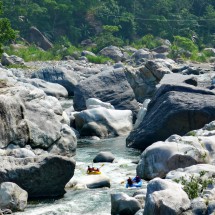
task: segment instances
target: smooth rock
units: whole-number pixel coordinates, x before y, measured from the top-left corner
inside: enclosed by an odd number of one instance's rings
[[[115,157],[111,152],[105,151],[103,151],[98,154],[96,156],[93,160],[94,163],[103,162],[108,162],[112,163],[115,158]]]
[[[16,184],[11,182],[2,182],[0,186],[0,208],[3,209],[10,209],[13,211],[23,211],[26,207],[27,205],[28,193]]]

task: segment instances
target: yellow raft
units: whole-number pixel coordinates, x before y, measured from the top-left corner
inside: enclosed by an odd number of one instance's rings
[[[100,174],[102,173],[99,171],[87,171],[87,174],[91,175],[95,175]]]

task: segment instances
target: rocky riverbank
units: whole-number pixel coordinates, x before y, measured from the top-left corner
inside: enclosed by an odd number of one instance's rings
[[[27,203],[27,198],[49,198],[62,196],[66,185],[74,175],[77,140],[83,138],[100,139],[127,135],[126,146],[143,151],[136,170],[138,175],[145,180],[150,180],[147,189],[131,197],[124,194],[118,194],[111,196],[112,214],[145,214],[197,214],[201,210],[204,215],[213,214],[215,202],[214,176],[213,172],[215,149],[215,93],[214,89],[215,77],[214,64],[179,63],[167,58],[167,54],[156,53],[148,50],[132,50],[132,55],[128,55],[131,51],[128,47],[121,50],[116,47],[108,47],[104,54],[113,59],[116,63],[98,64],[89,63],[83,56],[80,60],[72,60],[53,62],[31,62],[25,63],[26,68],[14,69],[0,68],[0,155],[2,161],[0,165],[0,182],[8,196],[16,202],[15,206],[0,199],[0,209],[23,210]],[[77,186],[81,189],[111,186],[109,178],[103,176],[86,183],[82,183],[89,179],[83,178]],[[197,195],[191,195],[189,190],[183,189],[193,180],[194,175],[199,188],[193,188]],[[22,198],[12,194],[11,187],[19,190],[13,192],[23,192]],[[106,162],[109,155],[103,154],[99,162]],[[11,186],[3,184],[10,182]]]

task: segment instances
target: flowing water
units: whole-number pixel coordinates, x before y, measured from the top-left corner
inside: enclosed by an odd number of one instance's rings
[[[129,195],[133,194],[135,190],[133,189],[125,189],[125,181],[129,176],[133,177],[136,173],[136,164],[132,161],[136,161],[139,159],[140,153],[139,151],[132,149],[126,148],[125,143],[125,137],[118,137],[104,140],[96,141],[88,140],[82,141],[78,143],[76,159],[76,168],[75,173],[72,180],[77,180],[85,175],[86,175],[86,169],[88,165],[92,165],[92,161],[95,156],[101,151],[110,151],[114,154],[115,158],[115,162],[111,163],[105,163],[101,168],[101,172],[110,178],[111,182],[111,188],[89,189],[79,190],[67,189],[67,192],[64,197],[58,200],[53,200],[33,202],[29,202],[27,207],[24,212],[14,213],[17,215],[79,215],[83,214],[104,215],[111,215],[111,202],[110,193],[116,193],[123,192]],[[100,167],[103,163],[95,164],[94,163],[94,167]],[[143,187],[146,187],[146,183],[143,183]]]

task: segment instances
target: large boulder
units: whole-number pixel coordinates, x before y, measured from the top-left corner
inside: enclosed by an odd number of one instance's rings
[[[80,132],[81,136],[96,136],[100,137],[121,136],[126,135],[131,131],[132,127],[132,112],[129,110],[123,110],[107,109],[103,107],[98,107],[100,108],[95,108],[83,111],[80,112],[75,114],[75,121],[77,130]]]
[[[10,209],[13,211],[23,211],[27,205],[28,193],[17,185],[17,184],[10,182],[2,182],[0,186],[0,208],[3,209]]]
[[[61,85],[60,84],[47,82],[43,80],[36,78],[32,79],[19,79],[19,81],[21,81],[25,83],[29,83],[38,88],[42,90],[47,94],[45,95],[53,96],[57,98],[64,97],[68,98],[68,93],[66,89]]]
[[[44,92],[36,88],[32,90],[29,96],[29,89],[21,89],[19,94],[22,99],[24,103],[25,110],[24,115],[26,123],[27,121],[29,136],[29,141],[31,146],[34,147],[48,148],[49,147],[58,140],[60,139],[61,135],[60,131],[62,126],[60,122],[59,117],[62,113],[62,108],[59,102],[55,97],[45,96]]]
[[[72,179],[67,185],[67,187],[72,187],[76,189],[78,189],[80,187],[85,187],[90,189],[94,189],[106,187],[110,188],[111,184],[110,183],[110,179],[106,176],[102,174],[100,175],[89,175],[81,177],[78,178],[78,180],[74,180]]]
[[[28,192],[29,198],[49,197],[53,197],[62,196],[65,192],[64,188],[66,184],[72,177],[74,173],[75,166],[75,162],[73,159],[69,159],[65,157],[59,156],[40,156],[33,158],[22,158],[6,157],[1,157],[0,170],[0,183],[7,182],[13,182],[20,186],[20,187]]]
[[[170,180],[156,178],[152,180],[151,180],[147,186],[147,193],[144,211],[143,215],[153,215],[157,214],[168,215],[178,215],[189,209],[191,204],[187,194],[185,193],[180,185],[175,182],[173,182]]]
[[[3,53],[1,57],[1,61],[2,65],[6,66],[20,64],[18,65],[23,65],[25,64],[23,59],[17,56],[13,55],[9,56],[8,54],[4,53]]]
[[[30,42],[35,44],[41,48],[45,50],[47,50],[53,47],[52,43],[35,27],[31,27],[30,30]]]
[[[77,142],[77,138],[75,133],[68,125],[64,124],[61,129],[60,132],[61,136],[59,140],[54,144],[49,147],[48,151],[51,153],[63,156],[71,157],[75,155],[76,153]]]
[[[127,194],[123,193],[117,193],[115,194],[111,194],[111,214],[114,215],[118,214],[121,215],[134,215],[137,211],[141,209],[142,207],[139,201],[133,197],[129,197]]]
[[[137,61],[137,63],[141,60],[143,59],[144,60],[152,59],[153,56],[152,55],[149,51],[150,50],[144,49],[140,49],[136,51],[132,54],[131,58],[135,60],[136,63]]]
[[[2,95],[0,95],[0,144],[0,148],[2,148],[6,147],[9,143],[13,143],[22,146],[24,146],[28,140],[28,127],[23,115],[24,107],[20,104],[19,100],[12,96]]]
[[[85,80],[79,83],[76,87],[74,94],[74,108],[78,111],[86,109],[86,100],[90,98],[97,98],[104,102],[108,102],[112,104],[116,109],[125,110],[132,110],[136,114],[139,108],[139,106],[136,100],[132,89],[126,78],[125,74],[123,69],[116,69],[111,71],[109,70],[104,71]]]
[[[138,102],[142,102],[147,98],[151,97],[154,93],[156,89],[156,85],[160,82],[164,75],[167,74],[171,73],[171,67],[167,62],[159,60],[148,60],[144,66],[139,67],[135,68],[131,67],[126,67],[125,71],[126,77],[133,90],[135,94],[135,98],[136,98]]]
[[[186,180],[190,180],[190,179],[194,174],[196,177],[200,177],[201,174],[204,173],[204,178],[208,179],[209,178],[214,177],[215,173],[215,170],[214,165],[208,164],[196,164],[198,165],[193,165],[191,166],[170,171],[166,176],[167,179],[176,180],[176,179],[180,179],[182,177]]]
[[[153,143],[162,140],[162,141],[166,139],[173,134],[183,135],[191,130],[198,129],[204,126],[205,124],[215,120],[215,94],[211,91],[200,88],[188,86],[188,85],[170,85],[162,85],[158,90],[155,95],[152,99],[148,106],[147,112],[140,125],[135,129],[131,132],[126,141],[127,147],[137,148],[143,150]]]
[[[66,88],[67,92],[68,90],[69,95],[73,95],[74,93],[75,86],[77,85],[79,78],[72,70],[67,70],[66,68],[60,67],[47,67],[45,68],[39,69],[39,70],[32,73],[31,78],[38,78],[44,80],[48,82],[56,83],[61,85]]]
[[[208,151],[205,148],[201,141],[196,137],[191,136],[181,137],[177,135],[173,135],[168,139],[164,142],[157,142],[146,148],[146,150],[142,153],[141,158],[137,167],[137,175],[147,180],[152,179],[158,177],[164,178],[168,172],[175,169],[182,168],[200,163],[208,163],[210,159]]]
[[[70,143],[70,150],[74,156],[74,150],[76,147],[76,139],[73,134],[69,131],[65,133],[63,131],[64,125],[60,122],[63,121],[63,110],[59,101],[54,97],[48,96],[41,90],[31,85],[22,83],[22,86],[13,87],[0,91],[0,104],[1,108],[0,112],[2,116],[0,120],[0,148],[6,148],[10,143],[24,147],[27,143],[33,148],[40,148],[47,149],[55,144],[62,148],[62,142],[65,147],[65,151],[68,151],[66,148]]]
[[[99,53],[99,55],[104,55],[102,56],[108,57],[116,62],[121,61],[123,58],[123,54],[122,52],[118,47],[114,46],[108,46],[110,47],[106,47],[102,49]]]
[[[101,151],[103,152],[99,152],[93,160],[94,163],[103,162],[111,162],[109,163],[113,162],[113,161],[115,158],[113,154],[111,152],[107,151]]]

